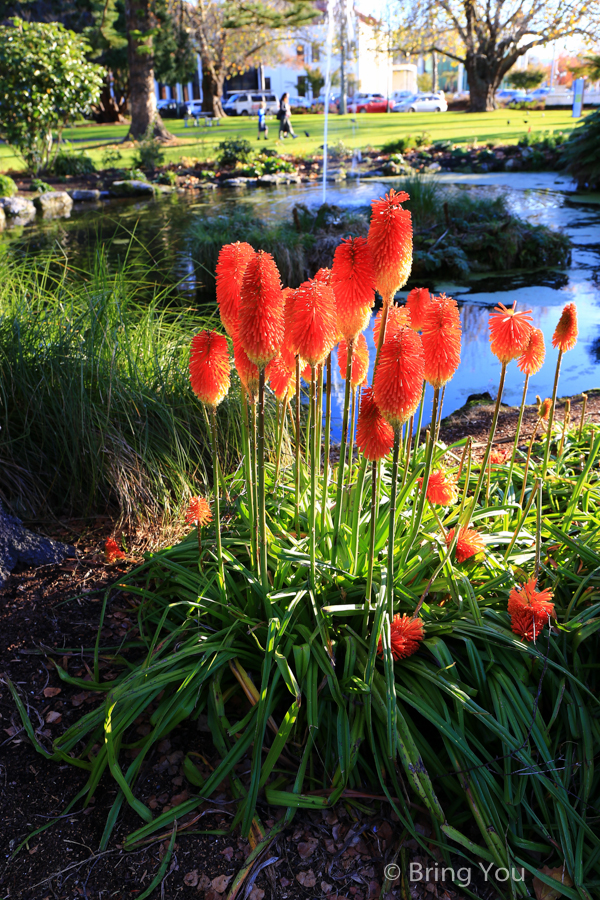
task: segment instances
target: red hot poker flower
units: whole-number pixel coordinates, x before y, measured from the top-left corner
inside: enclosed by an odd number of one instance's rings
[[[352,358],[351,377],[351,383],[354,388],[365,383],[367,377],[369,362],[369,353],[367,343],[364,335],[360,334],[356,340],[354,346]],[[337,357],[339,369],[343,380],[345,380],[347,367],[347,345],[346,341],[339,341]]]
[[[230,383],[230,365],[227,338],[213,331],[201,331],[192,338],[189,367],[191,387],[204,405],[215,406],[221,402],[229,391]]]
[[[540,329],[532,327],[529,336],[528,341],[518,360],[518,367],[525,375],[530,376],[536,374],[541,368],[543,364],[545,356],[545,346],[543,333]]]
[[[246,242],[237,242],[225,245],[220,250],[216,267],[216,295],[222,323],[230,337],[233,338],[237,335],[240,294],[244,272],[249,261],[256,251]]]
[[[372,201],[372,215],[367,241],[373,257],[375,268],[375,286],[384,299],[391,299],[396,291],[405,284],[409,277],[412,265],[412,240],[413,232],[410,212],[402,208],[401,203],[409,199],[408,193],[391,191],[383,198]]]
[[[448,477],[444,471],[437,470],[430,473],[426,496],[430,503],[442,506],[448,506],[456,503],[457,499],[456,483],[452,478]],[[419,478],[418,481],[422,491],[423,478]]]
[[[336,298],[338,329],[348,342],[367,326],[374,301],[375,289],[375,272],[373,259],[366,239],[362,237],[344,239],[336,249],[333,262],[331,283]]]
[[[405,614],[401,616],[398,613],[393,619],[390,625],[390,634],[391,654],[394,660],[398,660],[406,658],[412,655],[418,651],[420,643],[424,637],[423,624],[421,618],[411,618]],[[381,637],[378,646],[378,654],[383,657],[383,643]]]
[[[537,579],[533,577],[523,585],[517,586],[510,592],[508,603],[508,611],[511,618],[511,626],[514,633],[528,641],[534,641],[550,618],[556,618],[555,609],[552,600],[552,592],[548,589],[541,591],[536,591]]]
[[[461,327],[459,310],[455,300],[442,294],[425,309],[422,316],[422,337],[424,357],[424,376],[426,381],[437,390],[452,378],[460,362],[461,350]]]
[[[326,267],[322,267],[316,272],[314,276],[314,280],[319,281],[326,284],[331,287],[332,283],[332,269]]]
[[[302,284],[295,292],[290,324],[289,339],[289,348],[295,355],[299,355],[309,366],[316,367],[324,362],[337,340],[337,324],[335,298],[332,288],[324,283],[312,279]]]
[[[259,250],[249,261],[244,273],[240,297],[239,316],[239,339],[249,359],[261,369],[277,355],[284,338],[284,303],[279,272],[272,255]]]
[[[405,306],[391,305],[388,309],[385,338],[386,341],[394,336],[404,327],[412,327],[410,313]],[[373,335],[375,347],[378,346],[381,324],[383,313],[381,309],[376,315],[373,326]]]
[[[427,288],[414,288],[409,292],[406,302],[406,306],[410,313],[411,327],[418,331],[423,330],[424,316],[433,302],[433,300]]]
[[[510,454],[510,450],[499,448],[495,448],[491,450],[489,460],[491,465],[501,465],[506,462]]]
[[[362,391],[356,430],[356,445],[368,461],[377,461],[388,455],[393,448],[394,436],[393,428],[382,416],[375,402],[372,388],[367,388]]]
[[[271,387],[278,400],[283,401],[286,396],[293,397],[295,393],[295,358],[283,347],[281,353],[269,363],[265,371]]]
[[[485,541],[483,537],[480,533],[473,529],[464,526],[460,528],[455,548],[457,562],[461,563],[474,556],[485,551]],[[455,529],[451,529],[446,536],[446,543],[449,547],[455,535]]]
[[[549,416],[552,405],[552,401],[550,398],[546,398],[541,404],[538,413],[539,418],[547,422]]]
[[[108,538],[105,543],[105,555],[107,563],[111,563],[119,559],[125,558],[125,554],[119,547],[116,541],[112,538]]]
[[[380,354],[373,385],[375,400],[382,415],[394,428],[400,427],[415,411],[419,404],[421,397],[423,377],[423,350],[420,335],[405,326],[393,337],[385,340]]]
[[[235,367],[238,373],[241,382],[251,399],[257,397],[259,386],[259,369],[248,357],[239,341],[234,339],[233,343]]]
[[[510,310],[500,303],[490,315],[489,322],[491,349],[501,363],[508,363],[520,355],[526,349],[531,328],[531,311],[516,312],[516,303]]]
[[[576,304],[572,303],[568,303],[564,308],[554,333],[552,341],[553,347],[558,348],[564,352],[573,349],[576,343],[578,333]]]
[[[212,514],[209,503],[204,497],[198,496],[191,497],[185,513],[185,520],[186,524],[197,524],[200,528],[212,521]]]

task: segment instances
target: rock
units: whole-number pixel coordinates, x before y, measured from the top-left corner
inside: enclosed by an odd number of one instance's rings
[[[150,196],[154,196],[155,190],[157,186],[146,182],[133,180],[113,181],[110,191],[113,196],[122,197]]]
[[[13,218],[18,217],[28,219],[35,216],[35,207],[32,201],[21,197],[11,197],[9,198],[0,198],[0,204],[7,218]]]
[[[69,217],[74,202],[66,191],[48,191],[35,198],[33,202],[35,206],[42,214],[44,218],[61,217]]]
[[[276,185],[280,184],[282,180],[282,176],[273,172],[268,174],[264,174],[258,178],[256,183],[259,185]]]
[[[512,157],[507,159],[505,163],[505,169],[508,171],[517,171],[522,169],[523,165],[522,160],[516,157]]]
[[[4,229],[6,225],[6,218],[4,210],[1,206],[0,209],[0,231]]]
[[[221,182],[222,186],[235,187],[244,187],[256,184],[257,180],[253,178],[240,176],[240,177],[229,178]],[[257,182],[260,183],[260,178]]]
[[[75,202],[98,201],[101,196],[101,191],[94,189],[77,189],[70,192],[71,199]]]
[[[175,188],[174,186],[157,183],[154,183],[155,193],[159,194],[164,195],[170,194],[174,192]]]
[[[426,166],[425,171],[429,173],[435,173],[441,171],[442,167],[439,163],[436,162]]]
[[[0,587],[18,562],[32,566],[39,566],[59,563],[67,556],[75,556],[74,548],[56,541],[37,535],[23,527],[19,519],[5,513],[0,504]]]
[[[471,403],[493,403],[493,398],[489,392],[485,391],[480,393],[475,393],[468,396],[465,402],[465,406]]]
[[[288,174],[283,176],[283,183],[288,184],[298,184],[302,183],[302,179],[300,175],[296,174]]]

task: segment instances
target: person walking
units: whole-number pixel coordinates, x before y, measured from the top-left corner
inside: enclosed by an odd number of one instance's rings
[[[279,122],[279,139],[285,138],[288,133],[295,139],[298,136],[294,133],[291,121],[291,106],[289,100],[289,94],[285,91],[281,96],[278,114]]]
[[[260,140],[261,134],[264,134],[265,142],[268,137],[268,127],[266,123],[266,102],[264,98],[263,99],[257,113],[258,117],[258,131],[257,140]]]

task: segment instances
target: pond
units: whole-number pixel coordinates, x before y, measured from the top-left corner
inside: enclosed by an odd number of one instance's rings
[[[499,302],[532,310],[534,324],[544,332],[547,347],[546,364],[530,381],[528,401],[551,395],[557,352],[551,347],[551,337],[565,302],[577,302],[580,334],[576,348],[564,356],[559,394],[572,395],[600,384],[600,206],[586,205],[577,200],[568,181],[552,173],[441,175],[437,180],[494,197],[500,192],[505,193],[510,211],[532,222],[563,230],[573,241],[572,263],[566,270],[511,271],[469,279],[469,283],[425,282],[436,293],[443,291],[455,297],[460,305],[463,330],[462,363],[446,390],[443,413],[447,414],[463,405],[470,394],[487,391],[495,397],[501,368],[488,346],[488,312]],[[205,307],[214,276],[194,264],[186,232],[192,217],[225,214],[243,206],[252,208],[258,218],[287,218],[295,202],[318,208],[322,201],[321,185],[311,184],[258,190],[222,189],[178,195],[157,201],[115,201],[93,208],[74,207],[71,219],[43,222],[21,230],[8,230],[1,236],[1,246],[10,254],[53,257],[83,271],[90,268],[99,244],[111,260],[154,266],[157,283],[175,286],[182,303]],[[344,207],[365,206],[394,184],[394,179],[371,180],[328,186],[327,202]],[[344,393],[343,383],[336,363],[332,377],[334,437],[339,437]],[[514,363],[508,367],[504,401],[516,405],[520,403],[524,379]],[[371,329],[366,334],[372,361],[375,354]],[[432,399],[429,391],[424,419],[427,423]]]

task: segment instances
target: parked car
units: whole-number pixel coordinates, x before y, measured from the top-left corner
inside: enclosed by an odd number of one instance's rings
[[[185,117],[186,103],[178,100],[157,100],[157,109],[162,119],[169,118],[175,119]]]
[[[366,103],[358,106],[357,111],[361,113],[384,113],[388,111],[392,111],[394,106],[394,102],[385,98],[377,99],[379,98],[375,98]]]
[[[306,97],[296,96],[289,96],[289,101],[291,108],[300,108],[309,109],[312,105],[310,100]]]
[[[507,104],[513,101],[519,102],[526,99],[526,92],[520,88],[519,90],[513,89],[504,89],[497,92],[495,96],[497,101]]]
[[[402,102],[413,95],[414,91],[405,90],[400,91],[396,91],[392,93],[391,98],[394,102],[394,103],[398,103]]]
[[[223,109],[227,115],[240,115],[245,116],[256,115],[263,99],[266,101],[267,109],[267,113],[275,115],[279,107],[279,102],[275,94],[271,92],[265,91],[249,92],[251,91],[241,91],[230,94],[223,104]]]
[[[412,113],[419,112],[444,112],[448,110],[448,105],[444,95],[441,93],[418,93],[410,96],[400,103],[395,104],[393,108],[394,112],[408,112]]]

